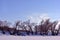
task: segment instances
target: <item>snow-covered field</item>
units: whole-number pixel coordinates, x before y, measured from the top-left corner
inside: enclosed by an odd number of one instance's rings
[[[0,40],[60,40],[60,36],[12,36],[8,35],[10,36],[3,35],[5,36],[0,36]]]

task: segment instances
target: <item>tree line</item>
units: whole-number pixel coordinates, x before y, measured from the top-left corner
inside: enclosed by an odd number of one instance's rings
[[[58,35],[59,34],[60,26],[60,21],[55,21],[51,22],[50,19],[45,19],[47,20],[42,20],[37,26],[37,23],[31,23],[30,20],[22,22],[23,21],[16,21],[11,27],[11,23],[7,21],[1,21],[0,19],[0,32],[1,30],[3,34],[6,34],[7,31],[10,35],[24,35],[24,34],[28,35],[32,34],[33,35],[38,35],[36,34],[43,35],[48,35],[50,31],[51,34],[49,35]]]

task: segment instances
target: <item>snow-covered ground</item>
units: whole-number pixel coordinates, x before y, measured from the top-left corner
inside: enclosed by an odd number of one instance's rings
[[[60,39],[60,35],[59,37],[60,33],[59,35],[56,36],[48,35],[49,36],[45,35],[44,36],[38,35],[31,35],[27,36],[29,35],[23,36],[18,36],[10,35],[7,31],[6,34],[2,34],[0,30],[0,40],[59,40]]]
[[[59,40],[60,38],[60,36],[9,36],[3,35],[5,36],[0,36],[0,40]]]

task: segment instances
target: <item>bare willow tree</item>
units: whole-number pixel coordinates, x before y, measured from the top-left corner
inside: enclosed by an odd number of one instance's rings
[[[16,34],[18,35],[22,34],[20,33],[26,31],[26,29],[24,23],[20,21],[17,21],[15,24],[15,31],[12,33],[14,34],[18,33]]]
[[[0,29],[4,35],[7,31],[8,32],[10,33],[9,29],[10,23],[11,22],[5,21],[0,21]]]
[[[47,35],[48,32],[48,29],[50,25],[49,25],[51,23],[49,22],[50,19],[48,19],[45,21],[43,20],[41,21],[41,25],[39,25],[39,27],[40,29],[39,30],[40,30],[40,33],[41,35],[46,34]],[[48,26],[49,25],[49,26]]]
[[[16,21],[14,25],[15,30],[14,30],[13,34],[14,36],[17,32],[18,33],[17,29],[20,22],[21,21]]]
[[[30,24],[30,20],[28,20],[22,23],[25,24],[25,29],[28,36],[32,31],[31,25]]]
[[[59,33],[58,32],[57,30],[57,34],[55,32],[55,28],[58,22],[59,21],[54,21],[52,26],[51,29],[52,35],[56,35]]]
[[[3,29],[3,26],[2,28],[3,21],[0,21],[0,31],[4,30]]]

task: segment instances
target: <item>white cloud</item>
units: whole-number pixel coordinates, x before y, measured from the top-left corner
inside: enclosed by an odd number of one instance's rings
[[[43,19],[44,21],[51,18],[49,16],[48,14],[41,14],[40,17],[40,19]]]
[[[49,19],[51,18],[47,15],[49,14],[43,13],[45,14],[36,14],[38,13],[28,16],[28,20],[29,18],[31,22],[38,23],[39,24],[43,18],[43,20]]]

